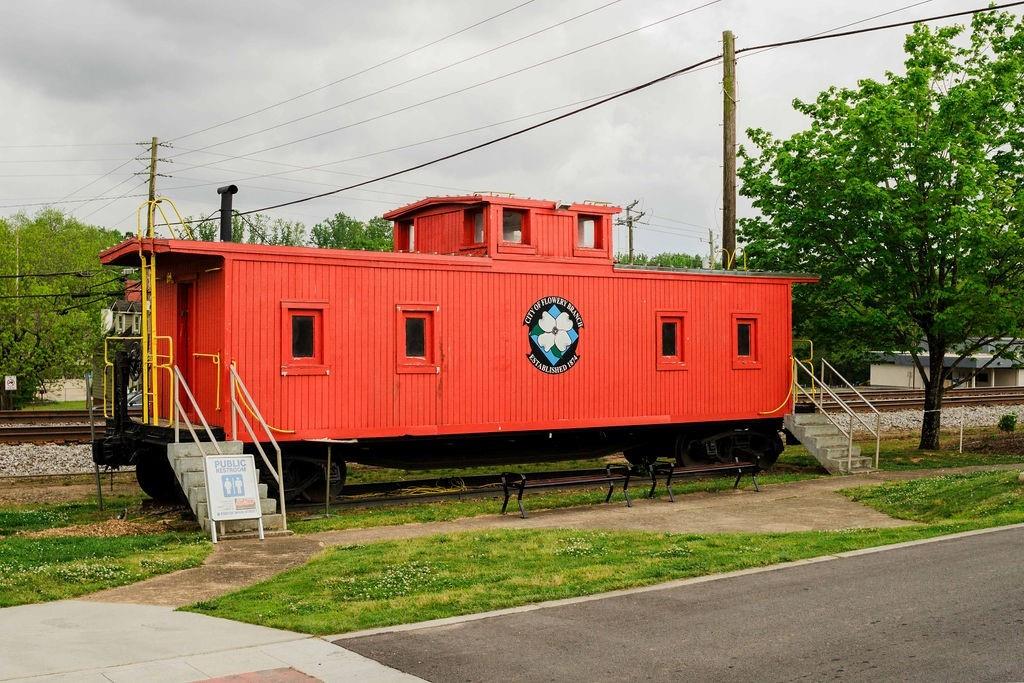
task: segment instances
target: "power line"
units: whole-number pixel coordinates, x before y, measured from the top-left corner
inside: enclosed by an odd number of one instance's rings
[[[345,175],[359,177],[368,177],[326,168],[328,166],[364,159],[448,139],[549,113],[596,100],[619,91],[613,91],[542,110],[479,126],[427,139],[361,154],[354,156],[313,165],[304,166],[254,157],[246,155],[239,158],[251,161],[284,167],[290,170],[254,175],[235,179],[235,182],[272,177],[278,177],[304,170],[310,170],[337,175]],[[448,190],[465,191],[461,188],[456,188],[404,181],[395,181],[409,184]],[[211,155],[224,157],[225,161],[234,157],[228,154],[195,149],[190,151]],[[168,187],[168,191],[197,186]],[[221,170],[232,172],[222,167],[215,168],[211,166],[209,170]],[[319,184],[312,181],[298,181]]]
[[[147,178],[131,188],[123,194],[117,197],[115,197],[102,206],[92,211],[81,218],[83,221],[87,219],[111,205],[116,201],[132,196],[148,196],[148,194],[142,193],[144,194],[133,195],[132,193],[139,188],[149,183],[148,178]]]
[[[54,144],[10,144],[0,145],[0,149],[19,149],[42,148],[73,148],[96,147],[107,147],[134,146],[134,143],[56,143]]]
[[[76,158],[54,159],[32,159],[10,160],[0,160],[0,164],[40,163],[72,163],[99,162],[120,161],[122,157],[108,157],[104,158]]]
[[[280,123],[224,140],[175,156],[174,158],[235,142],[277,129],[321,115],[417,81],[487,55],[577,20],[619,3],[624,0],[611,0],[596,7],[527,34],[477,53],[457,60],[357,97]]]
[[[312,200],[354,189],[440,163],[498,143],[565,119],[658,84],[701,67],[721,60],[721,55],[715,55],[565,113],[464,149],[367,180],[334,190],[287,202],[280,203],[241,213],[247,214],[271,210]],[[737,53],[769,48],[779,47],[843,37],[933,21],[994,11],[1024,4],[1024,0],[930,17],[820,36],[815,36],[741,48]]]
[[[282,148],[334,133],[410,110],[463,93],[488,84],[496,82],[583,52],[678,18],[723,1],[724,0],[710,0],[705,3],[635,28],[555,56],[455,90],[364,119],[306,136],[249,152],[228,157],[231,160]],[[183,171],[209,166],[219,162],[211,162],[183,168]]]
[[[513,12],[534,2],[536,0],[527,0],[510,8],[465,27],[395,56],[330,82],[277,102],[225,121],[172,138],[169,141],[180,140],[230,124],[270,110],[333,86],[411,55]]]
[[[663,220],[705,230],[707,229],[707,226],[672,218],[661,216],[651,214],[651,217],[659,220]]]

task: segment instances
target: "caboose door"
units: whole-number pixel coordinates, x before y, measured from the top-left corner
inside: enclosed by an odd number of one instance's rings
[[[409,433],[431,433],[435,431],[438,421],[438,410],[441,364],[441,349],[439,341],[439,307],[435,304],[412,303],[397,305],[397,358],[394,388],[394,418],[397,424],[409,429]]]

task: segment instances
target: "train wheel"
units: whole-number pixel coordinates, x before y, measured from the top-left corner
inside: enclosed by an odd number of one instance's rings
[[[331,464],[330,481],[330,494],[331,500],[335,500],[340,496],[345,484],[347,476],[347,467],[344,461],[339,462],[332,460]],[[323,503],[325,494],[327,491],[326,483],[323,477],[323,471],[326,465],[326,461],[320,464],[321,472],[320,477],[317,482],[305,490],[305,497],[309,502],[316,503]]]
[[[143,450],[136,456],[136,478],[140,486],[145,493],[155,500],[168,503],[180,503],[183,498],[181,490],[167,456],[157,451]]]

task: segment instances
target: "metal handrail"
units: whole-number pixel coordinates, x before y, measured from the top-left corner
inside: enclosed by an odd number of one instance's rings
[[[840,373],[835,369],[833,365],[823,358],[821,361],[823,368],[826,367],[863,401],[863,403],[876,415],[874,431],[866,423],[865,426],[876,438],[876,445],[874,466],[876,470],[879,466],[880,444],[880,411]],[[861,420],[862,424],[865,422]]]
[[[847,437],[847,472],[852,471],[852,455],[854,426],[853,422],[854,416],[863,423],[863,419],[856,415],[854,411],[828,387],[823,382],[819,382],[819,388],[822,397],[826,391],[834,402],[846,411],[848,415],[848,430],[844,430],[828,413],[823,406],[824,400],[814,398],[813,393],[809,393],[799,386],[798,377],[795,382],[798,389],[805,394],[829,421],[838,428],[843,435]],[[798,359],[794,358],[795,366],[809,375],[812,379],[812,384],[815,377],[813,367],[809,367]]]
[[[187,396],[209,439],[218,455],[223,455],[220,445],[215,438],[207,421],[181,372],[177,365],[173,366],[175,381],[173,394],[174,398],[174,413],[173,417],[174,427],[175,443],[180,443],[180,430],[179,419],[184,419],[194,441],[200,448],[201,453],[203,452],[202,445],[191,421],[181,404],[179,389],[183,388]]]
[[[282,518],[282,528],[287,531],[287,523],[285,503],[285,487],[283,479],[282,452],[279,444],[273,434],[271,428],[262,415],[245,384],[238,373],[235,363],[231,361],[229,368],[232,415],[232,438],[237,439],[238,429],[238,416],[241,415],[243,425],[246,429],[256,448],[277,484],[279,496],[279,507]],[[276,453],[276,470],[271,464],[260,442],[256,437],[249,419],[241,409],[238,400],[239,390],[249,409],[262,427]]]

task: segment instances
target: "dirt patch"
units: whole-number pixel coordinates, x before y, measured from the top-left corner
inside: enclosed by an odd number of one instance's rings
[[[73,502],[91,499],[96,496],[96,485],[93,475],[65,475],[50,477],[30,477],[0,478],[0,505]],[[136,481],[134,472],[119,472],[114,474],[113,485],[109,474],[101,475],[103,496],[138,495],[142,493]]]
[[[110,519],[102,522],[53,528],[29,532],[19,532],[18,536],[30,538],[78,537],[91,537],[96,538],[163,533],[194,528],[194,524],[186,526],[183,522],[168,519],[158,520],[132,520]]]
[[[970,452],[1003,455],[1024,455],[1024,433],[993,433],[974,439],[964,440],[964,452]]]

